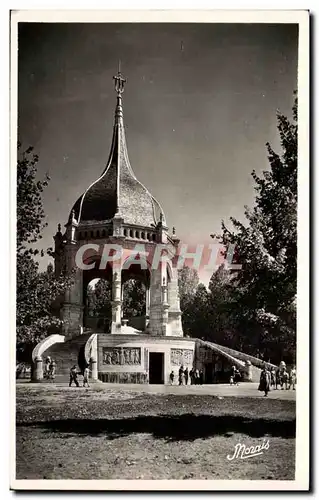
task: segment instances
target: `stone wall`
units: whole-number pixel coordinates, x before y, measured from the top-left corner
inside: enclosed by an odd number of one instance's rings
[[[130,336],[120,335],[107,335],[99,334],[97,343],[98,377],[101,381],[136,383],[148,383],[149,379],[149,353],[154,353],[156,352],[164,354],[164,383],[168,385],[170,372],[173,370],[177,379],[179,367],[182,363],[185,369],[186,365],[190,370],[193,365],[195,344],[194,340],[162,337],[157,337],[146,335]]]

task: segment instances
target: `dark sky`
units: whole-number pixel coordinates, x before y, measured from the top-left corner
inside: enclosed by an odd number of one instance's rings
[[[177,235],[184,240],[202,243],[210,241],[209,234],[220,230],[220,221],[231,216],[242,217],[244,204],[252,205],[254,196],[253,183],[249,173],[255,168],[258,172],[268,167],[265,144],[268,140],[277,148],[276,108],[291,117],[293,91],[297,86],[298,25],[232,24],[34,24],[24,23],[19,25],[19,137],[24,147],[32,145],[40,158],[39,174],[49,173],[51,181],[44,194],[44,206],[49,225],[44,235],[43,247],[51,246],[58,222],[64,224],[75,200],[102,171],[107,161],[110,147],[116,98],[112,79],[121,58],[122,71],[127,80],[124,96],[124,117],[130,161],[136,176],[162,204],[170,227],[176,226]]]

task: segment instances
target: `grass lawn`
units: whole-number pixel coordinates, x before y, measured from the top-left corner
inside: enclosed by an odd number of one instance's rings
[[[244,397],[219,397],[208,395],[187,395],[140,393],[122,389],[105,389],[101,384],[89,389],[25,384],[17,386],[16,479],[270,479],[293,480],[295,463],[295,401],[275,399]],[[240,442],[250,447],[262,444],[264,438],[269,441],[269,448],[262,455],[229,461],[227,455],[233,456],[235,445]]]

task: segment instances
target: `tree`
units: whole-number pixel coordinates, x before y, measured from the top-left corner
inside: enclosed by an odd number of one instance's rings
[[[199,279],[198,272],[194,269],[190,268],[186,266],[178,270],[178,283],[179,289],[180,305],[182,312],[183,312],[187,305],[192,299],[196,292],[199,283]]]
[[[200,283],[195,292],[184,305],[184,309],[182,312],[182,318],[183,330],[185,334],[191,337],[206,339],[209,335],[209,323],[208,319],[209,309],[209,302],[210,294],[204,284]]]
[[[44,256],[44,250],[34,246],[42,237],[41,232],[46,225],[42,202],[42,193],[50,179],[46,175],[43,181],[37,180],[37,170],[38,156],[32,153],[33,148],[29,148],[18,157],[17,168],[17,275],[16,279],[17,295],[17,311],[16,316],[17,338],[17,349],[18,357],[29,358],[34,346],[47,335],[60,329],[61,323],[54,310],[54,302],[63,294],[72,281],[72,276],[55,276],[52,266],[48,266],[47,272],[39,272],[39,262],[33,258],[37,255]],[[20,144],[18,144],[18,155],[20,152]],[[46,252],[51,255],[51,248]]]
[[[222,264],[211,276],[208,288],[210,293],[208,308],[208,315],[209,331],[207,339],[219,344],[233,347],[235,334],[234,329],[233,319],[230,312],[234,305],[233,303],[234,297],[234,289],[231,272]]]
[[[246,345],[251,349],[260,348],[278,362],[282,356],[292,363],[295,349],[297,269],[297,99],[295,99],[292,123],[280,113],[277,114],[278,128],[281,141],[282,154],[278,156],[267,142],[268,159],[270,164],[270,171],[263,171],[261,178],[253,171],[252,176],[256,184],[256,200],[253,209],[245,208],[246,225],[232,217],[233,230],[228,229],[222,222],[222,241],[224,245],[234,244],[236,248],[236,258],[243,268],[233,277],[234,285],[233,315],[236,319],[238,332],[245,335]]]
[[[146,314],[146,289],[144,284],[139,280],[134,279],[130,279],[124,283],[123,298],[123,318],[128,319],[134,317],[142,316]]]
[[[99,279],[94,287],[89,285],[87,295],[88,295],[89,315],[92,316],[102,317],[110,319],[112,310],[111,306],[112,294],[112,287],[110,282],[104,279]]]

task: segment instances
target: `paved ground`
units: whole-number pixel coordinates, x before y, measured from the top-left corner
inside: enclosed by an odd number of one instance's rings
[[[170,385],[124,384],[111,384],[99,382],[91,385],[90,389],[96,391],[107,391],[112,390],[132,391],[136,393],[166,394],[183,395],[206,395],[226,397],[264,397],[263,393],[259,392],[257,383],[242,383],[238,386],[231,386],[227,384],[214,384],[197,386],[191,385],[186,386]],[[296,401],[296,391],[292,390],[278,390],[271,390],[267,397],[272,399],[291,400]],[[69,388],[67,383],[32,383],[25,381],[21,381],[16,385],[25,385],[26,383],[34,388],[39,387],[44,387],[48,389],[52,388],[65,388],[68,390],[81,390],[81,388],[77,389],[75,387]],[[81,379],[79,379],[81,385]]]

